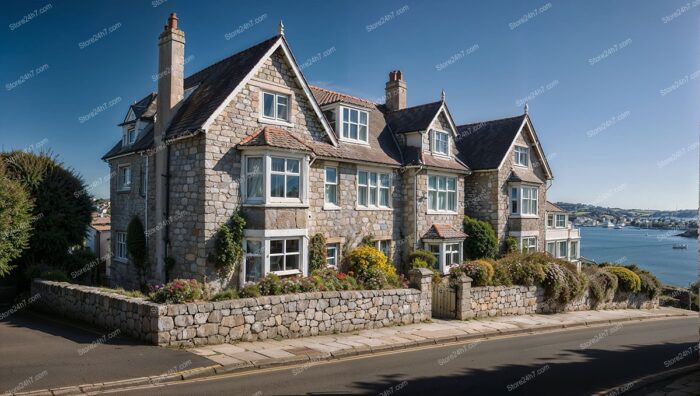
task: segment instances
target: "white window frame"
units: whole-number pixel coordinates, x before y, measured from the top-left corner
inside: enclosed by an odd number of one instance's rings
[[[262,120],[276,122],[274,123],[291,124],[291,95],[285,93],[277,92],[269,90],[261,90],[260,97],[260,117]],[[274,116],[269,116],[265,114],[265,95],[269,95],[273,97],[273,104]],[[285,98],[287,102],[285,106],[286,106],[287,110],[287,118],[280,118],[278,113],[279,99],[280,97]]]
[[[127,128],[126,137],[127,135],[126,141],[127,139],[127,145],[131,145],[134,144],[137,138],[137,132],[135,124],[134,126],[130,127]]]
[[[555,225],[554,218],[554,214],[551,214],[551,213],[547,215],[547,220],[546,227],[549,228],[554,228],[554,223]]]
[[[243,268],[242,270],[243,274],[241,278],[243,282],[247,282],[246,278],[248,277],[247,264],[249,257],[259,257],[261,264],[260,268],[261,272],[258,277],[250,281],[252,282],[256,281],[265,276],[265,241],[262,239],[256,239],[250,238],[245,240],[243,244],[244,248],[244,257]],[[249,242],[258,243],[260,244],[260,250],[256,252],[257,251],[250,251],[248,244]]]
[[[115,243],[115,259],[122,261],[128,261],[128,255],[126,243],[126,238],[127,232],[116,232]]]
[[[423,240],[425,250],[432,252],[437,258],[437,270],[443,274],[448,274],[450,269],[451,268],[460,264],[463,260],[463,240],[447,239],[445,240]],[[458,245],[457,251],[458,257],[457,262],[449,266],[446,266],[446,259],[448,252],[447,247],[453,245]],[[433,247],[438,247],[438,252],[433,252]],[[449,253],[454,255],[454,251],[451,250]]]
[[[524,167],[529,167],[529,151],[530,151],[529,147],[516,145],[513,152],[514,154],[514,165]]]
[[[303,162],[300,158],[289,157],[281,154],[279,155],[271,155],[269,158],[270,164],[269,171],[264,173],[269,174],[268,183],[269,183],[270,199],[271,201],[282,202],[296,202],[301,200],[302,192],[302,170]],[[276,196],[272,196],[272,175],[284,177],[283,190],[283,196],[280,197]],[[287,181],[289,177],[298,177],[298,197],[288,197],[288,188]],[[276,171],[272,170],[272,160],[284,160],[284,171]],[[297,168],[298,172],[293,172],[288,169],[288,161],[293,161],[298,163]]]
[[[242,158],[241,175],[241,184],[240,189],[244,206],[296,207],[304,207],[308,206],[308,189],[309,159],[307,155],[284,151],[272,151],[246,150]],[[275,197],[271,197],[272,163],[272,158],[295,160],[299,160],[299,198]],[[248,173],[248,158],[263,157],[263,187],[262,198],[255,197],[249,198],[247,189],[248,187],[247,179]],[[285,174],[287,173],[285,160]],[[274,172],[274,174],[282,174],[279,172]],[[286,176],[285,178],[285,191],[286,189]],[[298,175],[290,173],[290,175]]]
[[[340,207],[339,206],[340,199],[339,194],[339,168],[335,166],[325,166],[323,170],[324,176],[324,192],[323,190],[324,198],[324,206],[334,208]],[[335,202],[329,202],[326,190],[330,187],[335,191]],[[329,181],[327,171],[332,168],[335,172],[335,181]]]
[[[119,191],[130,191],[132,185],[133,179],[133,175],[132,170],[130,164],[118,165],[117,183]],[[128,176],[127,180],[124,179],[123,171],[126,171]]]
[[[450,155],[450,144],[449,133],[441,130],[431,130],[430,142],[431,152],[432,153],[437,155],[448,156]],[[445,151],[438,150],[438,135],[445,135]]]
[[[566,215],[564,214],[556,214],[555,217],[555,228],[566,228]],[[560,223],[561,220],[561,225]]]
[[[393,172],[384,172],[379,170],[365,169],[358,169],[356,175],[356,182],[357,186],[356,191],[356,209],[370,209],[374,210],[381,209],[385,210],[392,208],[392,176]],[[365,188],[367,196],[366,199],[366,204],[361,204],[360,197],[361,188]],[[386,190],[387,201],[386,205],[381,205],[382,192]],[[360,184],[360,173],[366,173],[366,184]],[[382,181],[384,175],[388,184],[384,185]]]
[[[537,252],[538,246],[538,237],[536,236],[523,236],[520,240],[520,251],[528,253]]]
[[[580,244],[578,240],[572,240],[574,241],[570,241],[569,252],[568,250],[569,256],[569,260],[578,260],[579,256],[579,248]]]
[[[555,257],[556,257],[556,249],[557,247],[556,242],[552,241],[547,241],[546,244],[546,251],[550,256]]]
[[[265,185],[266,181],[265,168],[265,161],[266,159],[264,155],[252,155],[250,156],[245,156],[243,159],[243,171],[244,175],[242,179],[244,181],[244,185],[243,196],[246,197],[245,202],[265,202],[265,192],[266,190]],[[248,189],[249,185],[248,178],[250,176],[256,177],[261,177],[261,181],[260,181],[262,189],[259,196],[248,196],[249,192]],[[262,169],[258,172],[251,172],[249,169],[249,161],[254,159],[259,159],[261,163],[261,167]]]
[[[375,242],[375,248],[385,254],[385,256],[391,260],[391,240],[387,239],[383,239],[385,240],[376,240]],[[386,250],[382,249],[382,245],[386,245]]]
[[[339,243],[330,243],[326,245],[326,257],[327,255],[326,262],[327,266],[331,267],[336,268],[338,267],[339,259],[339,254],[340,250]],[[331,250],[333,252],[333,256],[330,255]],[[330,263],[332,259],[333,263]]]
[[[245,229],[243,243],[245,253],[243,262],[241,268],[242,275],[239,279],[239,286],[243,286],[247,277],[246,270],[247,262],[245,259],[249,253],[247,250],[248,241],[260,241],[261,245],[262,265],[262,272],[261,276],[265,276],[270,273],[270,242],[273,240],[282,240],[297,239],[300,241],[299,254],[299,270],[277,271],[274,273],[280,276],[294,275],[299,274],[304,275],[308,275],[308,233],[306,229]],[[283,248],[286,249],[286,241]]]
[[[537,218],[539,213],[539,188],[535,186],[510,184],[509,187],[509,213],[511,217],[528,217]],[[534,202],[534,213],[531,212],[532,206],[532,202]],[[526,212],[522,209],[526,207],[530,208]],[[524,192],[528,191],[526,199]],[[525,204],[527,201],[527,207]]]
[[[337,117],[339,135],[341,140],[356,143],[368,144],[369,128],[369,111],[362,109],[343,105],[338,107],[338,112]],[[352,138],[350,134],[350,129],[352,125],[357,125],[357,138]],[[357,112],[357,122],[351,121],[351,112]],[[365,140],[361,139],[360,133],[363,126],[365,127]],[[345,124],[348,125],[347,137],[345,134]],[[345,109],[348,113],[348,120],[345,119]],[[363,113],[366,121],[362,123],[362,117]]]
[[[427,210],[428,214],[456,214],[458,209],[458,178],[450,175],[434,174],[430,173],[427,178]],[[440,193],[445,193],[445,208],[441,209],[438,205]],[[450,194],[454,195],[453,203],[454,205],[454,209],[449,209],[449,201]],[[449,179],[453,179],[454,190],[449,190]],[[435,178],[435,188],[431,188],[430,183],[431,178]],[[440,179],[444,179],[444,189],[440,189]],[[431,208],[431,202],[435,202],[435,208]],[[434,192],[434,199],[431,199],[431,192]]]
[[[559,258],[568,259],[568,241],[566,240],[560,240],[562,241],[557,241],[557,245],[556,252],[557,253],[556,257]],[[563,245],[564,252],[562,252],[562,247]]]
[[[268,249],[272,241],[282,241],[282,245],[283,249],[282,253],[272,253],[271,248],[268,251],[267,269],[269,273],[273,273],[279,275],[288,275],[301,273],[302,267],[302,261],[301,256],[303,249],[303,242],[301,237],[290,237],[288,238],[272,238],[267,241]],[[282,257],[283,264],[283,269],[275,271],[270,270],[272,257]],[[298,265],[299,268],[293,269],[287,269],[286,261],[288,256],[296,256]],[[298,241],[298,252],[287,252],[287,241]]]

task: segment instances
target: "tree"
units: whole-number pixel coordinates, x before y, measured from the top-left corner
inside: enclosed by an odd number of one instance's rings
[[[147,251],[145,231],[140,219],[136,216],[133,216],[130,221],[127,227],[126,244],[127,250],[132,263],[135,265],[138,270],[141,288],[144,289],[146,285],[145,276],[148,252]]]
[[[20,183],[9,178],[6,173],[4,165],[0,161],[0,277],[5,277],[15,267],[9,263],[21,255],[23,251],[27,248],[32,229],[32,218],[31,213],[33,205],[28,194]]]
[[[68,169],[49,153],[34,154],[21,151],[8,152],[0,155],[1,159],[5,164],[8,177],[22,184],[34,203],[32,213],[34,228],[29,241],[29,248],[24,251],[21,258],[22,264],[33,263],[45,263],[59,268],[69,253],[69,248],[82,244],[86,234],[87,227],[91,221],[92,203],[83,181],[72,169]]]
[[[490,224],[486,222],[465,216],[464,221],[464,231],[468,236],[464,243],[465,252],[465,256],[470,259],[495,258],[498,252],[498,239],[494,230]]]

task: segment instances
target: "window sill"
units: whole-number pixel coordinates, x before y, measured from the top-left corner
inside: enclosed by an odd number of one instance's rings
[[[334,204],[324,204],[323,209],[325,211],[337,211],[341,210],[341,207]]]
[[[302,203],[293,203],[275,202],[270,203],[246,203],[242,204],[243,207],[262,208],[303,208],[308,209],[310,205]]]
[[[529,168],[529,165],[523,165],[521,164],[513,163],[514,168],[515,167],[527,169]]]
[[[451,159],[450,155],[447,153],[442,153],[434,151],[431,151],[430,154],[441,159],[445,159],[447,160]]]
[[[128,259],[127,258],[123,258],[117,257],[116,256],[112,259],[114,259],[114,261],[122,263],[128,263]]]
[[[127,193],[131,192],[131,188],[120,188],[115,192],[120,193]]]
[[[428,215],[458,215],[458,212],[454,211],[441,211],[429,210],[425,213]]]
[[[359,140],[354,140],[349,138],[345,138],[341,137],[339,140],[344,143],[356,144],[358,145],[369,146],[369,143],[365,141]]]
[[[302,275],[301,274],[303,273],[299,270],[298,270],[294,269],[296,270],[277,271],[271,271],[269,272],[279,276]]]
[[[520,214],[512,214],[508,217],[514,219],[539,219],[539,216],[537,215],[530,215],[524,214],[526,215]]]
[[[261,123],[274,125],[281,126],[291,127],[295,126],[290,122],[271,119],[269,119],[261,116],[258,118],[258,122]]]
[[[393,208],[387,207],[355,207],[355,210],[360,211],[393,211]]]

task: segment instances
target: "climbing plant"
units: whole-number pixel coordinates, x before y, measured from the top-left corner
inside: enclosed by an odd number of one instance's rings
[[[130,221],[127,227],[126,244],[127,250],[132,263],[135,265],[139,273],[139,277],[141,288],[145,290],[146,284],[145,275],[146,271],[147,255],[146,237],[144,227],[140,220],[137,216],[133,216]]]
[[[309,259],[310,273],[317,269],[321,269],[325,267],[327,262],[326,249],[326,239],[320,232],[311,237],[309,245]]]
[[[231,218],[228,223],[222,225],[217,234],[215,245],[215,251],[213,260],[217,268],[227,274],[232,272],[236,269],[242,258],[243,252],[242,244],[243,240],[243,232],[246,222],[241,213],[237,211]]]

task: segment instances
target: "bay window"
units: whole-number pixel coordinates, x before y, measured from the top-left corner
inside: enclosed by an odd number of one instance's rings
[[[306,229],[277,229],[273,230],[259,229],[244,229],[243,247],[244,251],[239,280],[239,287],[248,282],[255,282],[270,273],[274,273],[280,276],[297,275],[306,275],[308,270],[308,242]],[[338,252],[337,245],[327,245],[329,251],[331,246],[335,246],[334,250],[335,256],[331,251],[328,255],[329,260],[333,259],[336,264]]]
[[[462,246],[463,240],[458,240],[453,239],[449,240],[424,240],[424,248],[434,255],[436,259],[435,269],[443,274],[447,274],[452,266],[459,265],[462,261]]]
[[[566,227],[566,223],[565,222],[566,216],[563,214],[557,214],[556,217],[556,228],[564,228]]]
[[[449,154],[449,137],[448,133],[440,131],[435,131],[435,129],[432,133],[432,140],[431,144],[433,152],[440,154],[447,155]]]
[[[262,118],[278,121],[289,122],[289,96],[287,95],[269,92],[263,92],[262,95],[263,99],[262,114]]]
[[[514,149],[514,163],[517,165],[522,166],[526,166],[526,168],[529,164],[529,148],[527,147],[519,146],[515,146]]]
[[[460,243],[454,243],[452,244],[446,244],[445,249],[445,266],[447,267],[460,264]]]
[[[300,247],[301,243],[300,239],[276,239],[269,241],[270,249],[269,253],[270,267],[270,272],[282,272],[282,273],[301,269],[300,268]]]
[[[432,175],[428,175],[428,209],[431,211],[454,212],[456,211],[456,178],[452,177]]]
[[[245,155],[243,159],[242,180],[241,189],[245,204],[300,204],[306,202],[306,176],[308,168],[308,164],[305,158],[294,155],[288,155],[265,153],[251,155]]]
[[[341,107],[341,129],[342,133],[341,135],[342,139],[360,142],[367,143],[368,139],[368,111],[345,107]]]
[[[510,212],[514,215],[529,215],[536,216],[538,213],[538,187],[520,186],[511,186],[510,201]]]
[[[529,253],[536,252],[537,250],[537,237],[523,237],[521,240],[521,249],[523,253]]]
[[[381,173],[369,171],[358,171],[357,176],[357,181],[358,185],[357,192],[358,195],[357,202],[358,207],[373,208],[390,208],[390,188],[391,184],[390,174],[386,173]]]

